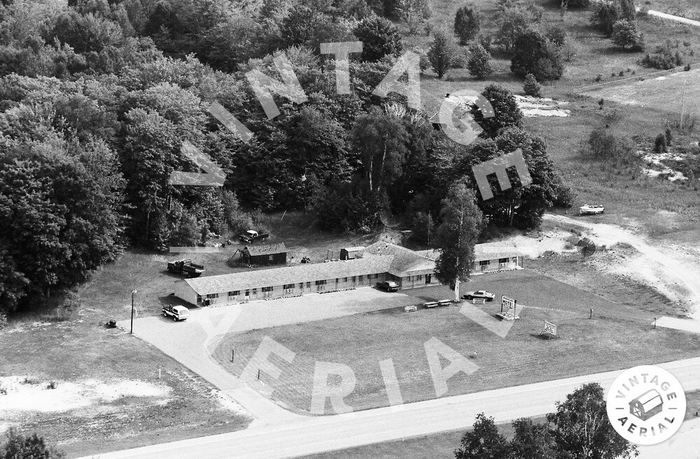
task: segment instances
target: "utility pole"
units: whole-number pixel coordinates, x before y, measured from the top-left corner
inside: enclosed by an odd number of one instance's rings
[[[131,317],[130,330],[130,334],[133,334],[133,330],[134,312],[134,301],[135,295],[138,291],[135,289],[131,291]]]

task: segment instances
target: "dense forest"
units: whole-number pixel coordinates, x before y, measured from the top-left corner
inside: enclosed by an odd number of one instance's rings
[[[459,145],[435,128],[426,113],[408,107],[404,96],[394,93],[384,98],[371,94],[405,50],[396,24],[409,2],[369,0],[265,0],[259,3],[245,0],[69,0],[67,5],[57,1],[3,0],[0,6],[0,309],[15,310],[31,295],[48,295],[83,281],[91,270],[114,259],[129,245],[159,251],[170,245],[194,245],[210,234],[245,229],[253,213],[303,209],[327,231],[370,231],[380,226],[387,215],[421,227],[440,219],[440,204],[451,184],[459,180],[478,193],[470,166],[521,148],[534,182],[528,187],[513,187],[478,205],[492,224],[529,228],[537,226],[546,207],[569,204],[571,199],[549,160],[543,140],[525,132],[513,94],[495,85],[488,86],[483,94],[495,109],[495,116],[487,119],[474,107],[475,118],[485,128],[481,138],[470,146]],[[304,103],[294,103],[283,97],[275,98],[281,114],[269,119],[245,76],[253,68],[280,79],[272,55],[283,51],[307,97]],[[172,171],[198,171],[182,152],[183,142],[190,142],[212,159],[227,173],[224,188],[171,186],[168,180]],[[362,40],[363,53],[350,55],[351,94],[337,94],[334,55],[320,54],[319,43]],[[216,100],[255,134],[244,142],[207,112],[207,107]]]

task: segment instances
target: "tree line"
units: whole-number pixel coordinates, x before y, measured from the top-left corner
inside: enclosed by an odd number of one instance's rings
[[[452,183],[463,183],[478,194],[471,172],[472,164],[521,148],[534,181],[528,188],[514,187],[478,204],[489,222],[526,228],[537,226],[546,207],[569,204],[570,197],[547,155],[545,142],[522,129],[522,114],[509,91],[492,84],[483,93],[495,109],[495,117],[486,119],[475,106],[471,113],[485,130],[481,139],[467,148],[448,139],[424,112],[407,107],[405,97],[393,93],[384,99],[371,94],[403,50],[395,25],[369,8],[364,15],[350,9],[353,2],[320,2],[313,14],[349,27],[343,34],[319,38],[315,32],[339,30],[327,24],[318,28],[299,16],[310,4],[267,1],[253,12],[232,1],[172,2],[80,0],[63,7],[53,2],[5,1],[0,9],[0,218],[0,309],[11,310],[24,306],[33,295],[46,296],[85,280],[92,269],[116,259],[125,247],[132,245],[153,249],[201,243],[210,234],[245,229],[259,212],[301,209],[316,217],[320,227],[330,231],[372,231],[391,215],[409,222],[428,218],[440,222],[441,203]],[[298,105],[276,96],[281,115],[269,120],[244,75],[252,68],[279,79],[270,51],[284,51],[309,100]],[[181,150],[184,141],[192,143],[220,165],[226,174],[224,189],[171,186],[167,180],[175,170],[198,172]],[[319,53],[318,40],[346,39],[348,30],[364,42],[363,54],[350,58],[351,94],[336,94],[335,61]],[[247,29],[228,24],[234,20],[260,25],[266,16],[276,27],[260,26],[266,33],[279,28],[279,39],[266,47],[247,46],[243,38],[207,38],[218,45],[241,46],[244,54],[197,43],[217,31],[235,34]],[[211,101],[218,101],[254,133],[254,139],[244,142],[205,111]],[[249,36],[250,44],[269,43],[256,35]]]

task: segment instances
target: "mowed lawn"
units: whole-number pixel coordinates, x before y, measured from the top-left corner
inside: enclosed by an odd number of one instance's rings
[[[389,405],[378,362],[392,358],[404,403],[436,398],[423,343],[436,338],[480,367],[471,375],[460,373],[449,379],[447,396],[621,368],[700,355],[700,340],[697,336],[668,330],[652,329],[650,315],[627,306],[612,303],[600,297],[534,273],[522,272],[483,276],[468,284],[465,288],[484,288],[514,297],[526,307],[506,338],[502,339],[462,315],[458,306],[421,310],[411,313],[393,309],[341,318],[253,331],[226,337],[215,352],[215,357],[226,369],[239,376],[264,337],[269,337],[297,354],[290,364],[274,355],[269,359],[283,371],[277,381],[263,372],[260,379],[272,391],[272,397],[283,405],[301,411],[310,411],[315,362],[332,362],[350,366],[357,379],[355,389],[344,401],[355,410]],[[545,319],[559,326],[560,339],[546,340],[538,337]],[[428,297],[446,297],[444,288],[431,296],[428,291],[418,292],[417,303]],[[499,310],[499,304],[489,303],[482,308],[492,314]],[[235,349],[235,362],[230,362],[231,348]],[[588,319],[590,308],[594,308],[594,319]],[[327,402],[325,414],[334,413]]]

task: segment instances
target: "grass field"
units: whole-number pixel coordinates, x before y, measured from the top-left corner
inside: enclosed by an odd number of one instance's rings
[[[263,376],[262,381],[273,390],[273,397],[284,404],[302,411],[309,411],[315,361],[342,363],[352,368],[357,379],[355,391],[344,399],[355,410],[386,406],[388,402],[378,362],[389,358],[393,359],[404,403],[434,398],[435,393],[426,358],[423,343],[434,337],[466,356],[471,356],[480,369],[472,375],[458,374],[449,381],[449,395],[453,395],[626,367],[635,364],[658,362],[700,355],[700,340],[697,336],[666,330],[651,330],[651,314],[618,304],[534,273],[523,271],[482,277],[464,288],[482,288],[517,298],[520,303],[531,307],[526,308],[506,339],[501,339],[461,315],[458,306],[407,313],[400,310],[391,310],[256,331],[225,337],[214,357],[228,370],[238,375],[264,337],[268,336],[298,354],[292,362],[275,361],[283,371],[278,381]],[[543,340],[538,336],[544,319],[558,324],[561,338],[556,340]],[[233,365],[228,359],[232,347],[236,349],[237,360]],[[498,311],[498,305],[488,304],[483,308],[492,314]],[[587,318],[590,307],[596,312],[592,321]],[[444,298],[444,291],[433,295]]]
[[[21,376],[43,385],[53,381],[57,382],[56,399],[47,401],[39,410],[5,411],[0,403],[0,417],[4,423],[17,426],[23,432],[37,432],[72,456],[137,446],[207,434],[221,433],[245,428],[250,421],[247,417],[225,408],[213,393],[209,384],[151,346],[122,332],[101,327],[96,316],[88,312],[75,321],[40,325],[24,324],[10,332],[0,334],[0,376]],[[83,405],[82,401],[90,386],[102,384],[147,384],[163,390],[164,396],[127,396]],[[61,396],[63,387],[78,385],[82,388],[76,396]],[[65,408],[51,409],[52,404],[66,405]]]

